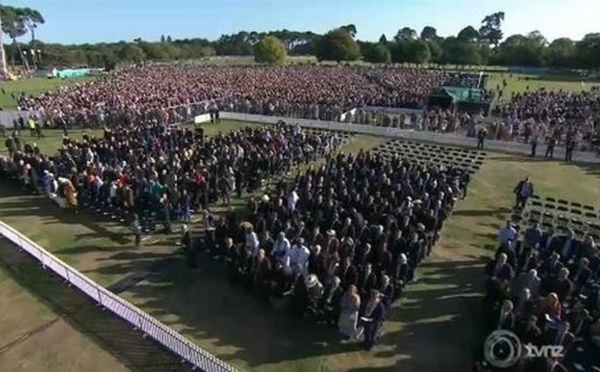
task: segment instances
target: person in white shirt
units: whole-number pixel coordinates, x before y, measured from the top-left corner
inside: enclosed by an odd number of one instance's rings
[[[285,232],[280,232],[276,241],[275,241],[271,255],[279,260],[283,260],[289,253],[291,246],[290,242],[285,236]]]
[[[246,240],[245,245],[247,250],[248,249],[253,257],[258,252],[259,246],[259,240],[256,233],[254,232],[252,227],[248,227],[246,233]]]
[[[509,241],[516,242],[517,232],[513,225],[509,220],[504,227],[499,232],[499,243],[502,245],[508,243]]]
[[[295,211],[296,205],[300,198],[297,193],[295,189],[294,189],[288,194],[287,201],[287,206],[289,213],[291,213]]]
[[[297,244],[294,244],[289,253],[289,265],[293,270],[295,275],[302,274],[306,274],[307,270],[308,262],[310,255],[310,251],[304,244],[304,239],[300,238]]]

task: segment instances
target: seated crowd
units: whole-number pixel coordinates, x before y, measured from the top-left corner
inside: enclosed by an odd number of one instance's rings
[[[518,227],[509,222],[500,232],[500,246],[494,258],[486,267],[486,294],[484,302],[484,312],[489,332],[500,329],[513,331],[520,339],[522,344],[545,345],[559,345],[563,347],[564,356],[558,360],[542,358],[523,358],[519,367],[533,371],[578,371],[597,370],[600,360],[597,356],[600,345],[600,286],[598,282],[600,271],[600,253],[591,235],[580,240],[575,237],[573,231],[568,229],[565,234],[555,234],[551,231],[542,231],[537,223],[519,233]]]
[[[379,153],[362,151],[356,155],[340,155],[329,157],[325,165],[301,172],[292,183],[280,182],[271,193],[250,201],[250,217],[244,223],[234,211],[219,220],[206,214],[207,233],[204,244],[216,259],[223,259],[228,267],[231,283],[250,289],[262,300],[286,304],[292,314],[338,327],[341,336],[347,340],[358,339],[364,331],[364,347],[369,349],[376,343],[391,305],[401,294],[407,283],[417,280],[417,265],[430,254],[445,220],[450,214],[457,197],[463,195],[467,182],[462,169],[419,164],[398,158],[386,159]],[[185,245],[193,249],[188,233]]]
[[[65,137],[57,156],[42,154],[36,145],[23,144],[20,137],[11,137],[6,140],[11,143],[9,156],[0,158],[0,179],[16,179],[28,191],[48,196],[72,210],[81,204],[105,212],[124,220],[130,218],[136,220],[134,233],[137,237],[154,229],[154,225],[145,225],[133,216],[162,220],[168,233],[171,229],[171,220],[178,219],[189,221],[193,210],[206,209],[210,202],[221,199],[228,203],[231,193],[251,192],[260,188],[263,180],[290,170],[293,165],[307,162],[331,152],[342,143],[336,134],[319,133],[307,134],[299,127],[281,124],[277,126],[244,129],[206,139],[201,128],[195,130],[169,127],[158,123],[147,123],[131,127],[118,127],[105,130],[102,139],[84,134],[81,142]]]
[[[44,117],[43,121],[55,123],[62,119],[70,124],[93,123],[109,124],[117,122],[133,122],[140,119],[154,119],[171,122],[176,121],[176,116],[194,116],[216,107],[223,110],[292,117],[316,118],[326,120],[339,120],[340,115],[352,108],[373,105],[421,108],[426,98],[432,90],[455,78],[455,74],[439,71],[405,68],[390,68],[374,69],[361,67],[309,66],[266,67],[262,66],[235,66],[231,67],[175,65],[158,65],[131,68],[108,74],[99,80],[65,88],[36,97],[18,96],[20,108],[37,112]],[[183,110],[174,107],[189,107]]]

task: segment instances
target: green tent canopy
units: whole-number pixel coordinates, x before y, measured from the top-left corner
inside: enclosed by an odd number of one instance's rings
[[[480,89],[460,87],[449,87],[442,87],[433,92],[429,97],[427,106],[431,108],[434,107],[446,109],[450,109],[453,108],[459,111],[477,113],[482,113],[487,116],[489,112],[491,101],[486,95],[484,90]]]
[[[432,96],[438,96],[451,98],[454,103],[467,102],[485,102],[486,100],[485,92],[481,89],[470,88],[460,87],[452,87],[442,87],[433,93]]]

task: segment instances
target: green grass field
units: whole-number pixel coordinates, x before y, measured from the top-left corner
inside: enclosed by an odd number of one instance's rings
[[[410,288],[389,317],[381,344],[369,353],[359,351],[356,345],[339,345],[334,330],[326,330],[312,324],[295,322],[287,315],[260,304],[252,297],[229,286],[220,265],[205,261],[199,273],[185,271],[183,259],[174,260],[164,270],[133,287],[122,295],[211,352],[244,370],[261,371],[458,371],[464,369],[478,342],[478,302],[482,287],[482,266],[485,259],[495,247],[496,233],[507,217],[513,202],[511,191],[517,181],[526,176],[532,176],[537,193],[595,205],[600,195],[600,181],[597,168],[563,164],[503,154],[488,153],[488,157],[472,185],[468,199],[460,203],[446,224],[440,241],[420,271],[421,280]],[[118,329],[107,315],[84,307],[81,298],[59,282],[49,285],[45,273],[20,254],[0,244],[0,297],[12,299],[0,303],[0,371],[82,371],[78,354],[95,361],[93,368],[115,371],[135,370],[141,365],[173,365],[154,361],[155,349],[131,350],[131,344],[108,345],[102,341],[103,329]],[[26,196],[5,187],[0,187],[0,218],[103,285],[114,284],[160,260],[173,255],[176,237],[166,238],[157,236],[140,248],[135,249],[124,227],[84,214],[74,217],[63,213],[41,198]],[[360,135],[342,149],[346,152],[377,147],[386,139]],[[35,141],[48,153],[59,147],[62,134],[56,131],[45,131],[46,138]],[[206,125],[208,135],[237,128],[246,124],[234,122],[224,122],[219,126]],[[539,83],[548,89],[561,86],[570,90],[580,90],[581,83],[558,83],[554,82]],[[521,92],[526,86],[524,81],[506,74],[510,89]],[[79,322],[64,322],[82,312]],[[59,304],[49,304],[48,299],[60,298]],[[81,136],[81,132],[72,132],[73,137]]]
[[[57,89],[62,86],[67,86],[85,82],[90,80],[90,78],[60,79],[34,78],[14,81],[0,82],[0,107],[6,110],[16,108],[16,102],[12,95],[17,96],[24,92],[29,95],[38,95]]]

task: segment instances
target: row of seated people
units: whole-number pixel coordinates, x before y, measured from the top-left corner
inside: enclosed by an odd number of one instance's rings
[[[378,331],[391,304],[400,294],[407,283],[418,279],[417,268],[420,262],[430,254],[445,220],[449,216],[456,199],[468,185],[461,183],[461,169],[418,164],[396,158],[386,160],[379,153],[362,151],[355,155],[339,155],[328,159],[319,169],[309,168],[289,184],[281,180],[272,193],[250,201],[250,217],[244,226],[234,211],[217,221],[208,213],[205,218],[206,245],[215,257],[226,258],[232,281],[253,288],[262,300],[281,298],[288,300],[292,312],[299,316],[315,317],[339,326],[341,334],[347,338],[358,338],[361,326],[372,322],[372,306],[383,308],[376,325],[365,325],[365,346],[370,349],[377,340]],[[370,298],[376,298],[383,304],[379,307],[371,304]]]
[[[99,138],[85,134],[82,141],[78,141],[65,137],[59,155],[55,157],[43,154],[36,146],[32,151],[15,151],[0,160],[0,168],[8,175],[7,179],[16,179],[27,191],[50,196],[58,193],[57,180],[65,180],[72,196],[66,205],[73,210],[83,205],[123,219],[135,213],[140,215],[145,211],[163,221],[168,232],[173,218],[189,221],[193,210],[206,209],[209,203],[219,198],[228,204],[233,193],[251,192],[261,187],[263,180],[289,171],[293,165],[306,163],[333,151],[342,144],[338,135],[325,132],[306,134],[297,126],[250,127],[204,139],[189,129],[173,128],[156,123],[147,123],[136,126],[106,129],[103,136]]]
[[[564,356],[558,359],[536,358],[524,358],[519,365],[527,371],[542,367],[554,371],[567,370],[579,371],[592,370],[600,364],[600,360],[595,356],[600,345],[600,286],[597,281],[600,276],[600,252],[590,235],[581,240],[575,238],[572,230],[559,236],[543,232],[536,223],[522,231],[509,222],[501,230],[499,236],[500,246],[493,259],[486,267],[486,295],[484,301],[484,317],[487,333],[499,329],[513,331],[523,344],[530,344],[538,346],[558,345],[563,347]]]

